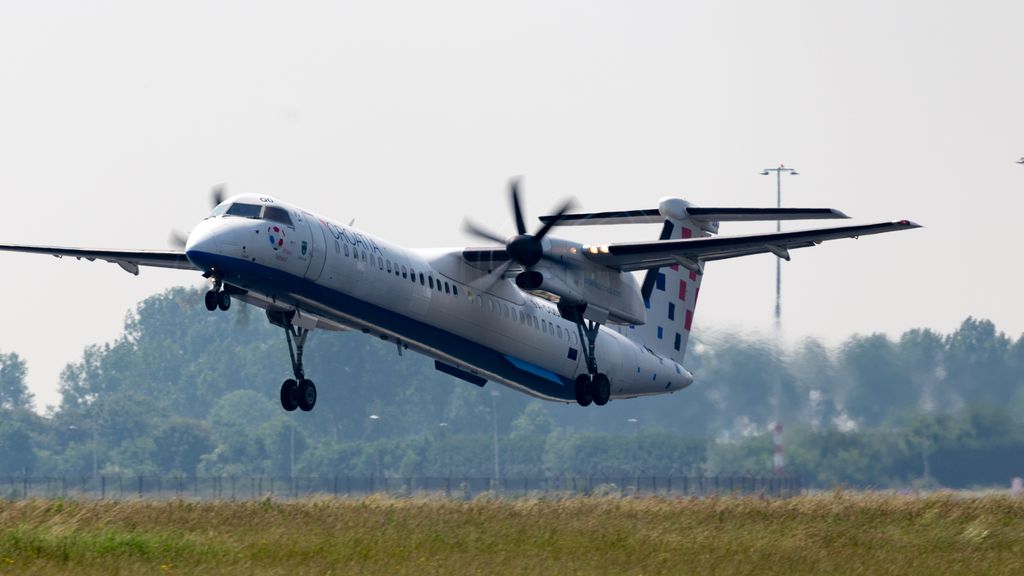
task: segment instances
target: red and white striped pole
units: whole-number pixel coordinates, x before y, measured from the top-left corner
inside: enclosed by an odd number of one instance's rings
[[[773,456],[774,474],[781,477],[784,473],[784,466],[783,443],[782,437],[783,433],[783,425],[781,421],[775,423],[773,430],[774,458]]]

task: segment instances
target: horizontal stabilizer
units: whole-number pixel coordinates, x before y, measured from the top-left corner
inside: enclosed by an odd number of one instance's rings
[[[838,210],[827,208],[733,208],[688,206],[685,211],[690,219],[707,222],[797,220],[849,218],[846,214]],[[553,224],[559,226],[607,225],[612,224],[643,224],[662,223],[666,218],[658,208],[653,209],[567,214]],[[556,221],[554,216],[543,216],[539,218],[545,224]]]

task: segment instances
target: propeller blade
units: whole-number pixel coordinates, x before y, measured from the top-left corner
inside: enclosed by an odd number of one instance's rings
[[[539,241],[563,218],[566,213],[574,207],[575,201],[570,197],[562,206],[551,219],[547,220],[534,236],[535,239]]]
[[[506,244],[507,240],[499,237],[498,235],[491,232],[478,226],[468,219],[463,220],[463,228],[465,232],[483,239],[489,240],[497,243],[503,246]]]
[[[519,190],[520,177],[515,177],[510,179],[509,186],[511,198],[512,198],[513,208],[518,234],[522,235],[527,233],[519,196]]]
[[[502,279],[504,274],[513,263],[511,259],[501,264],[489,273],[468,283],[470,288],[477,292],[486,292],[498,282]]]
[[[171,229],[169,241],[173,246],[183,249],[185,248],[187,241],[187,236],[176,230]]]
[[[211,197],[212,207],[216,207],[223,202],[225,198],[226,184],[222,183],[214,186],[211,191]]]

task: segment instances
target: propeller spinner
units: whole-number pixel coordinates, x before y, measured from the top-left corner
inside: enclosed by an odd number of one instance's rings
[[[542,240],[573,206],[573,199],[566,200],[552,218],[548,220],[533,234],[527,233],[519,192],[520,178],[512,178],[509,183],[509,191],[518,234],[506,239],[475,224],[467,219],[464,223],[464,231],[477,237],[505,245],[505,249],[510,259],[488,275],[485,280],[487,287],[501,277],[513,261],[528,270],[521,274],[530,276],[531,280],[528,284],[539,284],[536,280],[537,273],[532,273],[528,269],[545,259],[557,260],[544,252]]]

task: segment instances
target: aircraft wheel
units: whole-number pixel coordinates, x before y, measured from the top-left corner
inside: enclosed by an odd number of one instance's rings
[[[592,395],[594,404],[601,406],[605,405],[609,401],[611,392],[610,387],[610,379],[603,373],[598,373],[594,378],[592,382]]]
[[[303,379],[298,385],[298,404],[302,411],[311,411],[315,405],[317,397],[317,391],[315,385],[311,380]]]
[[[591,380],[589,374],[582,374],[576,377],[574,389],[576,400],[579,405],[584,406],[590,405],[593,400],[591,393]]]
[[[218,303],[218,293],[213,290],[209,290],[205,295],[205,303],[206,307],[209,311],[213,311],[217,309]]]
[[[217,296],[217,305],[221,311],[226,311],[230,308],[231,302],[231,298],[230,294],[226,291],[220,291]]]
[[[299,405],[299,390],[296,381],[292,379],[288,379],[282,384],[280,392],[280,398],[282,406],[288,412],[294,411]]]

